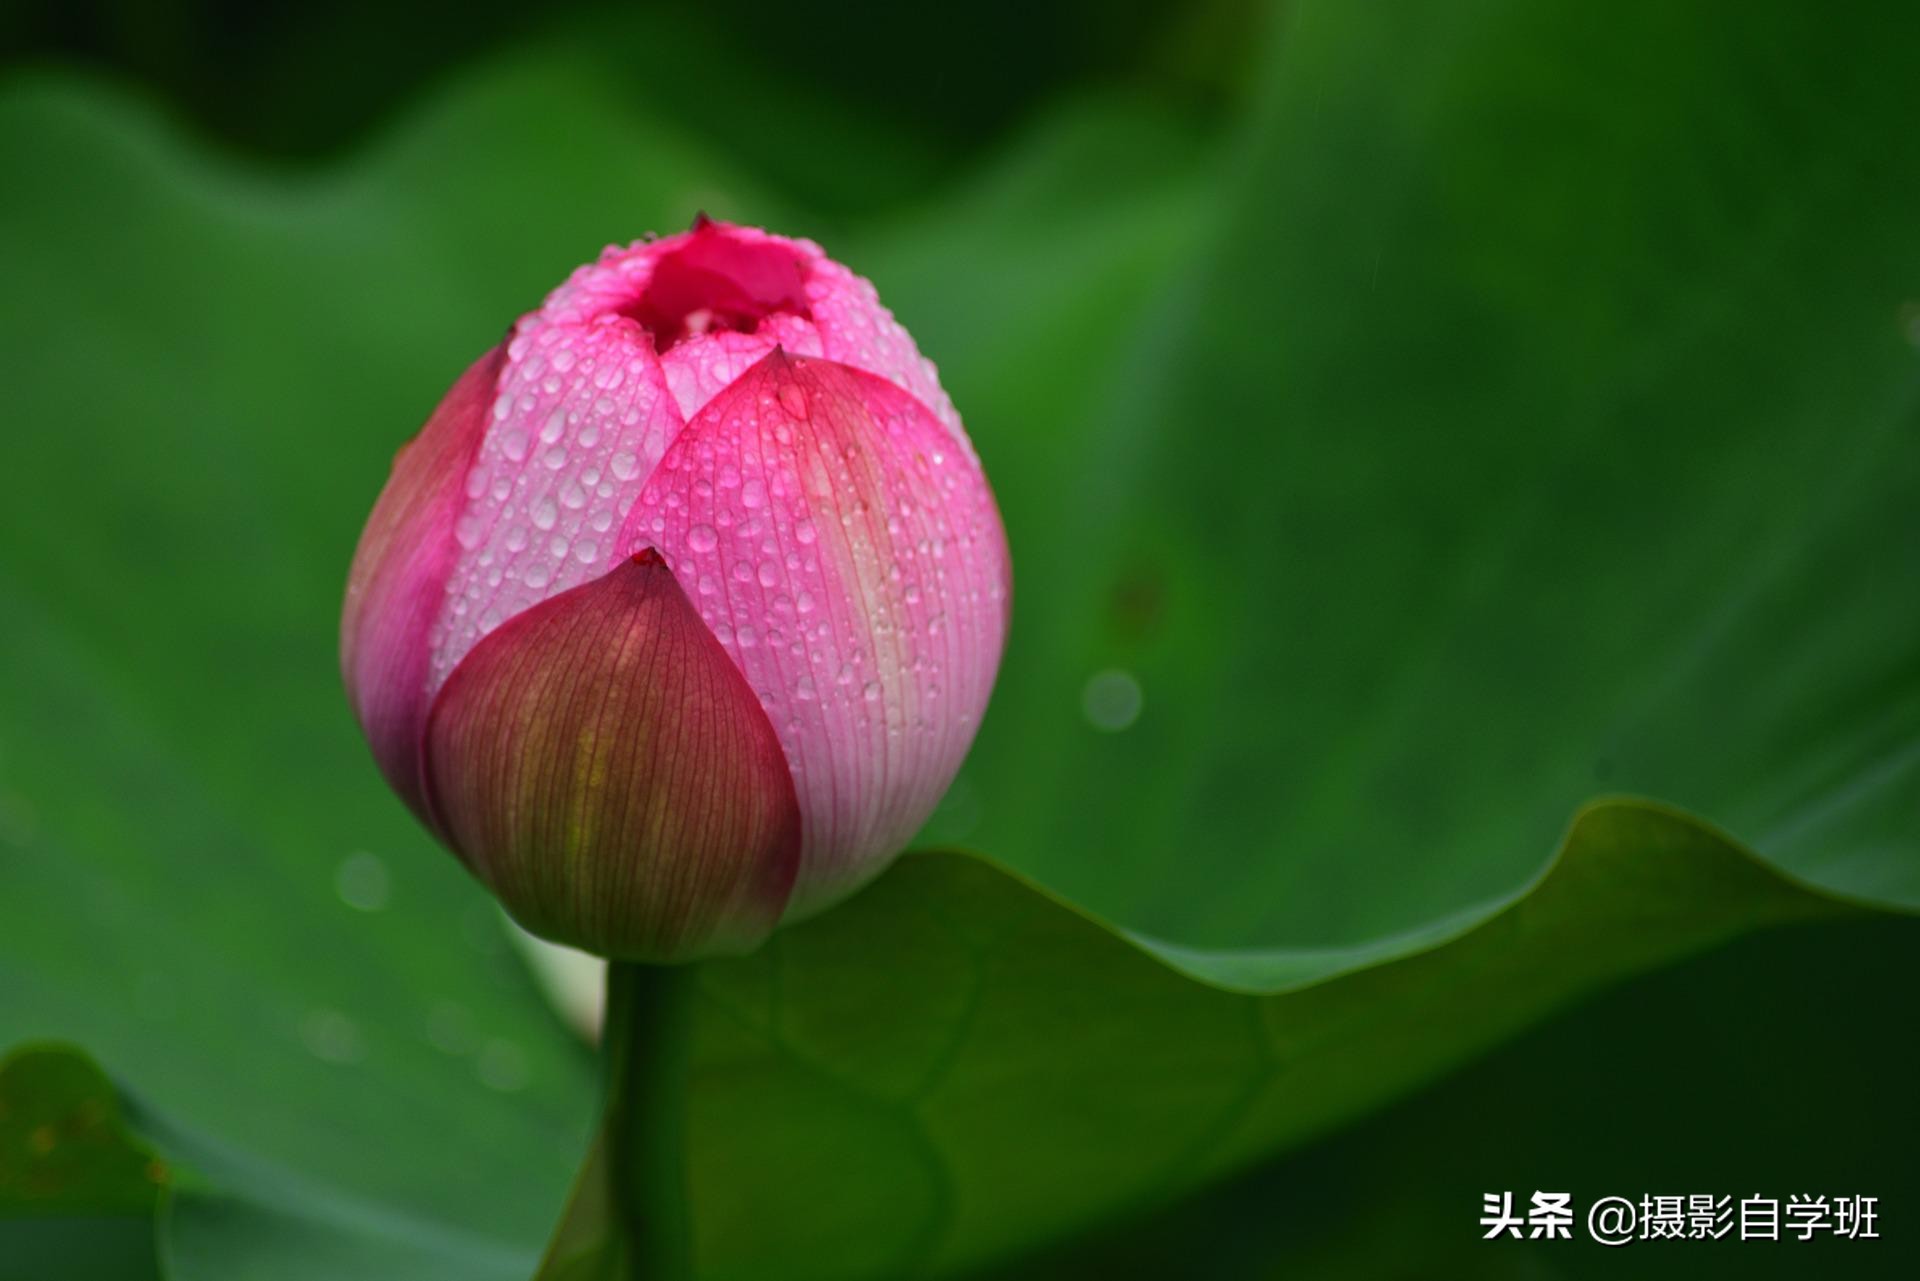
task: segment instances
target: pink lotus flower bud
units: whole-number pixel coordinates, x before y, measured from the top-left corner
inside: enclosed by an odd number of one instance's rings
[[[612,956],[667,961],[753,947],[777,924],[827,907],[879,872],[920,826],[957,771],[986,704],[1007,630],[1011,571],[998,512],[977,458],[932,368],[864,281],[808,243],[703,219],[685,235],[608,251],[576,273],[457,381],[420,434],[400,452],[355,553],[342,620],[342,666],[349,695],[379,765],[392,786],[530,930]]]

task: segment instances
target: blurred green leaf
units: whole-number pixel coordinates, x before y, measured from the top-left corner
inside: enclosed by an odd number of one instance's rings
[[[111,1082],[84,1052],[62,1044],[36,1044],[14,1051],[0,1066],[0,1279],[100,1278],[104,1281],[163,1275],[173,1281],[215,1277],[223,1281],[336,1281],[343,1277],[446,1281],[522,1281],[533,1267],[531,1252],[514,1252],[381,1207],[370,1207],[192,1135],[137,1104],[125,1109]]]
[[[1179,1195],[1365,1114],[1603,984],[1689,955],[1764,925],[1849,914],[1857,910],[1792,883],[1718,834],[1674,811],[1615,800],[1583,811],[1549,871],[1515,898],[1359,951],[1208,953],[1125,937],[992,865],[961,854],[912,855],[847,905],[778,934],[751,958],[702,965],[687,1057],[686,1154],[698,1275],[707,1281],[950,1276]],[[658,1160],[648,1145],[610,1141],[617,1160]],[[653,1205],[628,1207],[643,1238]],[[609,1216],[617,1204],[590,1183],[587,1191]]]
[[[1916,1063],[1909,1018],[1911,975],[1920,971],[1920,920],[1853,920],[1764,932],[1622,986],[1544,1023],[1451,1079],[1223,1186],[992,1272],[997,1281],[1146,1281],[1175,1275],[1195,1281],[1403,1281],[1410,1277],[1470,1277],[1482,1281],[1574,1281],[1578,1279],[1800,1281],[1810,1276],[1893,1281],[1920,1273],[1920,1239],[1892,1226],[1913,1188],[1910,1136],[1920,1133],[1920,1094],[1911,1089]],[[1504,1190],[1524,1205],[1534,1190],[1569,1192],[1582,1210],[1600,1196],[1826,1196],[1879,1197],[1879,1239],[1793,1238],[1778,1242],[1648,1240],[1613,1249],[1585,1240],[1483,1240],[1482,1195]]]
[[[1404,929],[1509,888],[1535,866],[1570,812],[1592,795],[1620,789],[1681,804],[1819,884],[1904,905],[1920,904],[1920,577],[1919,316],[1920,86],[1904,53],[1920,39],[1911,6],[1867,3],[1838,14],[1789,2],[1613,5],[1400,2],[1292,5],[1274,48],[1266,109],[1237,152],[1221,219],[1204,220],[1153,317],[1100,364],[1098,407],[1064,421],[1022,406],[1044,375],[1001,389],[992,338],[934,347],[1005,501],[1016,561],[1015,636],[968,774],[978,819],[966,838],[1106,916],[1196,943],[1346,945]],[[946,274],[1003,281],[1007,325],[1026,313],[1019,236],[1003,256],[969,255]],[[931,282],[948,247],[932,240],[920,267]]]
[[[153,1217],[162,1189],[175,1174],[125,1123],[112,1083],[90,1061],[50,1044],[17,1047],[0,1059],[0,1281],[40,1281],[56,1275],[66,1281],[158,1281]]]
[[[168,1177],[167,1167],[126,1130],[112,1085],[91,1062],[53,1047],[32,1045],[17,1048],[0,1061],[0,1215],[82,1213],[150,1214]]]

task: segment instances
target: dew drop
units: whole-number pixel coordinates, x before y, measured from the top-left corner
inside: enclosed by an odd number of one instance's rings
[[[307,1049],[316,1057],[327,1062],[344,1065],[359,1062],[366,1054],[365,1039],[357,1023],[343,1012],[331,1009],[315,1009],[304,1018],[300,1026],[300,1036]]]
[[[489,1088],[502,1092],[513,1092],[523,1089],[529,1084],[531,1074],[527,1054],[517,1043],[501,1038],[488,1039],[474,1059],[474,1070],[480,1081]]]
[[[1143,698],[1139,683],[1131,673],[1120,669],[1107,669],[1095,673],[1088,680],[1082,692],[1082,709],[1087,721],[1097,729],[1110,733],[1125,730],[1136,721],[1141,711]]]
[[[478,1035],[472,1013],[463,1004],[450,1000],[440,1000],[427,1013],[425,1032],[427,1040],[437,1049],[451,1055],[464,1055],[472,1052],[478,1044]]]
[[[343,903],[361,912],[377,912],[385,909],[390,899],[390,878],[384,861],[370,852],[356,851],[342,859],[335,872],[334,884],[336,893]]]

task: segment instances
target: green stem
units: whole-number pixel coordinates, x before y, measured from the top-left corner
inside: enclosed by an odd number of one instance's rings
[[[689,971],[683,968],[615,961],[608,964],[603,1051],[605,1106],[602,1129],[613,1212],[624,1228],[630,1281],[688,1281],[693,1276],[691,1230],[686,1167],[686,1103],[687,1063],[685,1044]]]

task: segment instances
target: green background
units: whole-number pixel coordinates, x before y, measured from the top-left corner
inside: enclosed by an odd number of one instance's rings
[[[80,1042],[158,1116],[408,1221],[535,1250],[558,1214],[594,1107],[591,1056],[559,1030],[478,892],[381,788],[339,695],[332,646],[346,559],[390,457],[464,363],[597,247],[709,213],[811,236],[873,280],[943,373],[1000,495],[1016,560],[1016,630],[981,741],[926,839],[976,848],[1086,909],[1175,944],[1335,954],[1451,919],[1518,890],[1544,864],[1584,801],[1621,792],[1678,804],[1817,888],[1887,908],[1920,907],[1920,94],[1909,61],[1920,32],[1902,5],[1471,3],[985,6],[959,14],[896,10],[479,8],[23,6],[0,17],[0,346],[7,448],[0,516],[0,1044],[56,1036]],[[1806,1275],[1798,1246],[1482,1246],[1475,1225],[1483,1191],[1863,1193],[1883,1198],[1883,1241],[1834,1243],[1817,1262],[1833,1275],[1909,1275],[1913,1265],[1916,926],[1895,919],[1796,926],[1747,938],[1584,1003],[1437,1085],[1201,1195],[1116,1201],[1028,1265],[1045,1275]],[[1118,670],[1141,691],[1137,720],[1106,733],[1085,707],[1093,677]]]

